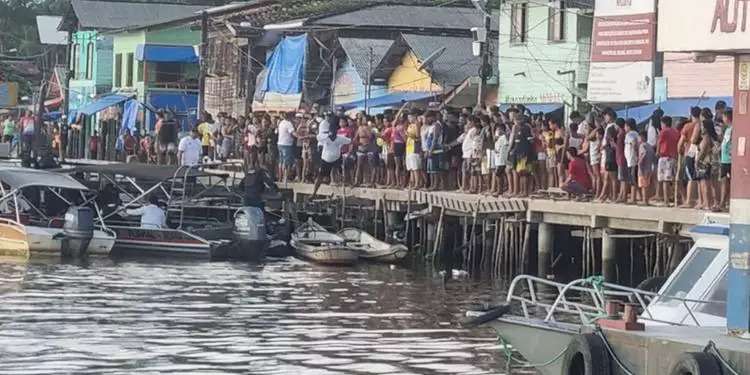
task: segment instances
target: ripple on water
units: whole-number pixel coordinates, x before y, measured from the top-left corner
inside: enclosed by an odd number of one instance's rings
[[[116,261],[98,258],[85,265],[33,261],[29,264],[0,263],[0,369],[0,374],[90,373],[94,374],[177,373],[336,374],[499,374],[504,365],[492,331],[463,331],[458,324],[466,308],[476,301],[501,301],[501,287],[458,280],[445,284],[407,269],[365,264],[352,269],[319,267],[293,258],[261,264],[151,261],[144,260]]]

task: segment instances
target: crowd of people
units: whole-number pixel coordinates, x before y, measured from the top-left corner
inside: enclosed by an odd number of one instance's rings
[[[731,172],[732,109],[719,101],[714,108],[693,107],[684,117],[670,117],[657,110],[650,119],[640,124],[633,118],[620,118],[611,107],[582,115],[574,110],[566,120],[543,113],[532,113],[521,104],[502,111],[494,106],[485,110],[463,109],[425,110],[403,108],[375,115],[335,113],[324,114],[315,106],[312,110],[273,115],[265,113],[247,116],[219,113],[216,118],[205,112],[196,127],[187,134],[181,134],[178,123],[162,112],[158,114],[154,133],[137,138],[127,133],[116,142],[124,160],[133,158],[147,163],[195,165],[211,161],[242,160],[247,169],[267,169],[280,182],[296,181],[316,184],[316,192],[322,183],[352,186],[456,191],[500,197],[568,196],[575,199],[617,203],[671,205],[717,211],[728,209]],[[33,116],[28,113],[16,121],[7,115],[0,119],[5,143],[33,135]],[[91,155],[97,155],[98,135],[94,133],[89,144]]]
[[[406,189],[449,190],[493,196],[516,197],[563,194],[575,199],[618,203],[672,205],[718,211],[728,208],[731,165],[732,110],[721,101],[713,108],[692,107],[685,117],[673,118],[658,110],[642,125],[632,118],[620,118],[610,107],[583,115],[574,111],[565,121],[554,116],[530,112],[520,104],[501,112],[497,106],[481,112],[470,108],[435,111],[404,108],[376,115],[333,113],[323,115],[319,111],[286,113],[274,117],[268,114],[238,118],[221,114],[216,121],[207,113],[188,139],[193,139],[189,154],[217,160],[242,159],[247,167],[269,169],[281,183],[290,181],[316,183],[316,191],[323,182],[339,185]],[[183,156],[187,147],[180,141],[179,151]],[[200,161],[198,156],[192,156],[190,160]]]

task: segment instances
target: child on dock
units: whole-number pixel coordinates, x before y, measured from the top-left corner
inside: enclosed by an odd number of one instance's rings
[[[640,189],[642,198],[642,203],[645,205],[649,205],[649,192],[655,165],[656,165],[656,160],[654,148],[648,141],[648,131],[641,131],[639,134],[640,142],[638,150],[638,185]]]

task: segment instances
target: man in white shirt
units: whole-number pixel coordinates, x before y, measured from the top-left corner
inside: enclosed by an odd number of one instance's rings
[[[321,164],[315,181],[314,190],[312,196],[315,197],[324,176],[331,176],[331,171],[340,166],[341,160],[341,153],[342,147],[351,143],[352,139],[329,132],[325,134],[318,135],[317,139],[318,143],[321,148]]]
[[[294,144],[296,135],[294,126],[290,119],[295,115],[291,112],[286,114],[285,119],[280,122],[278,126],[278,139],[277,144],[278,148],[280,165],[282,169],[283,181],[285,183],[287,182],[289,169],[294,166],[295,154]]]
[[[123,211],[126,216],[141,216],[141,227],[151,229],[160,229],[166,227],[166,215],[163,209],[158,206],[158,197],[151,195],[149,199],[149,204],[137,209],[128,209]]]
[[[202,154],[202,144],[200,140],[200,134],[197,128],[193,128],[191,134],[183,138],[180,142],[178,148],[178,158],[182,166],[188,166],[192,167],[199,164]]]

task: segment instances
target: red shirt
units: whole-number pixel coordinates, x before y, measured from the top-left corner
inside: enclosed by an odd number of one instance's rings
[[[671,158],[676,159],[678,154],[678,143],[681,136],[679,131],[673,128],[664,127],[661,131],[658,138],[658,148],[660,157],[667,157]]]
[[[592,184],[590,176],[589,176],[585,160],[580,157],[575,157],[569,162],[568,169],[568,173],[572,180],[578,183],[588,190],[592,190]]]

